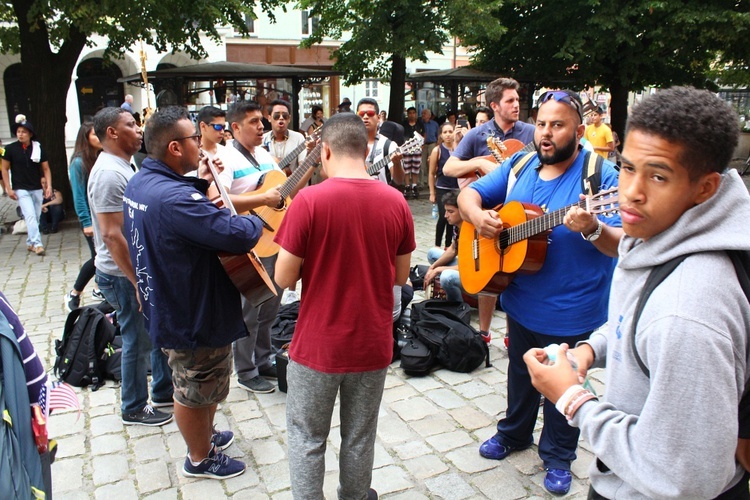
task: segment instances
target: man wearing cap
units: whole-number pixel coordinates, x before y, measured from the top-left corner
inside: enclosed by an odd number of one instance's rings
[[[338,107],[338,111],[339,113],[346,112],[351,112],[351,104],[352,104],[348,97],[344,97],[344,98]]]
[[[607,321],[608,293],[622,230],[619,216],[598,218],[576,206],[566,212],[563,225],[555,227],[549,236],[544,265],[534,274],[518,274],[501,295],[502,306],[507,315],[509,344],[508,351],[509,359],[507,401],[508,407],[504,418],[498,422],[496,434],[481,445],[479,452],[485,458],[502,460],[511,452],[531,447],[539,408],[540,395],[533,386],[522,356],[531,348],[542,348],[554,343],[574,345]],[[518,174],[515,184],[508,190],[512,167],[527,153],[519,153],[460,192],[458,203],[464,220],[471,222],[484,238],[497,238],[504,228],[498,213],[490,208],[509,201],[533,203],[547,212],[557,210],[578,202],[582,189],[583,170],[590,154],[580,149],[579,142],[584,132],[580,99],[572,91],[552,91],[541,95],[534,137],[535,154]],[[572,479],[570,465],[575,459],[579,430],[570,426],[549,400],[544,402],[544,425],[538,445],[539,454],[547,471],[544,483],[546,489],[556,495],[569,492]],[[602,164],[599,191],[617,186],[617,173],[610,162]]]
[[[53,191],[52,187],[51,174],[46,154],[38,141],[32,140],[35,136],[34,128],[24,115],[17,115],[16,120],[16,129],[15,133],[18,141],[8,145],[2,157],[2,173],[5,190],[10,199],[17,200],[27,226],[27,249],[39,255],[44,255],[45,250],[42,244],[39,226],[43,197],[51,197]],[[42,187],[42,176],[46,181],[46,188]]]
[[[612,132],[609,126],[603,123],[602,119],[604,112],[599,106],[591,114],[591,123],[586,127],[584,137],[591,145],[596,153],[606,159],[614,149],[614,140]]]

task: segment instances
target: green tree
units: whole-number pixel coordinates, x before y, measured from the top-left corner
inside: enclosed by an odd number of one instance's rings
[[[582,88],[598,84],[612,93],[611,114],[614,129],[622,136],[627,116],[628,92],[640,90],[648,86],[664,86],[688,84],[703,88],[716,88],[717,78],[742,84],[750,81],[747,64],[750,59],[750,45],[745,42],[750,26],[750,9],[747,2],[727,0],[625,0],[617,2],[598,0],[550,0],[541,4],[538,0],[509,0],[491,14],[495,19],[505,24],[507,31],[497,38],[466,30],[464,37],[466,43],[476,45],[478,51],[473,63],[481,67],[509,74],[522,81],[534,82],[540,86]]]
[[[30,99],[29,117],[47,149],[53,176],[53,184],[68,191],[64,128],[66,121],[66,98],[76,63],[84,47],[94,33],[108,38],[105,58],[116,58],[140,39],[161,51],[182,50],[196,58],[205,56],[200,37],[201,32],[215,40],[221,40],[216,27],[230,25],[243,34],[247,32],[244,21],[244,13],[250,13],[254,5],[253,0],[213,0],[209,2],[195,2],[183,0],[102,1],[95,0],[4,0],[0,12],[0,53],[20,53],[21,61]],[[280,4],[281,0],[260,0],[261,7],[267,11]]]
[[[498,36],[503,27],[487,14],[500,5],[500,0],[477,1],[471,0],[299,0],[299,8],[311,10],[311,15],[319,17],[319,21],[312,34],[302,45],[308,47],[327,38],[346,39],[333,53],[335,70],[342,72],[347,85],[356,84],[368,78],[375,78],[389,82],[391,90],[388,115],[397,120],[404,114],[404,97],[403,92],[406,76],[406,60],[428,61],[429,52],[442,53],[443,46],[448,43],[454,27],[470,23],[473,31],[483,33],[487,36]]]

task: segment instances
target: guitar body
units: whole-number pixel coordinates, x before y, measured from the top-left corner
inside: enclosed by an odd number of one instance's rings
[[[254,308],[266,301],[277,295],[275,287],[266,270],[256,255],[252,252],[245,254],[231,254],[224,252],[219,252],[219,259],[228,275],[235,286]]]
[[[464,221],[461,228],[458,244],[458,263],[461,285],[467,293],[475,294],[481,291],[499,294],[509,285],[516,273],[533,274],[541,268],[546,256],[548,230],[517,242],[503,249],[501,243],[503,233],[497,238],[490,239],[480,236],[471,223]],[[516,226],[543,215],[542,209],[533,204],[511,201],[500,208],[498,214],[506,229]]]
[[[291,197],[287,197],[283,207],[279,209],[264,206],[254,209],[251,213],[256,215],[264,221],[264,226],[262,235],[253,250],[260,257],[268,257],[277,254],[280,248],[273,240],[278,229],[285,215],[288,207],[292,201]],[[262,182],[255,191],[244,193],[241,195],[254,195],[266,192],[273,188],[277,188],[287,180],[287,176],[283,172],[275,170],[271,170],[264,174]]]
[[[516,139],[510,139],[503,141],[493,137],[488,137],[487,142],[488,146],[492,154],[479,158],[488,160],[500,164],[511,156],[525,147],[523,143]],[[480,177],[476,171],[458,179],[459,188],[462,189],[469,185]]]

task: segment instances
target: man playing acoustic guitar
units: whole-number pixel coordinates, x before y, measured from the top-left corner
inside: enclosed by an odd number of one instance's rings
[[[505,417],[497,424],[497,434],[481,445],[480,454],[487,458],[501,460],[513,451],[527,448],[533,444],[533,434],[541,397],[532,384],[522,356],[530,349],[564,342],[572,345],[585,338],[607,320],[608,291],[617,253],[617,245],[622,234],[620,219],[616,216],[606,219],[607,223],[576,206],[564,214],[564,227],[558,226],[552,230],[546,247],[546,261],[536,274],[518,274],[501,295],[503,310],[507,313],[509,339],[508,406]],[[577,202],[582,192],[583,169],[589,156],[578,147],[584,131],[580,99],[572,91],[553,91],[542,94],[534,138],[537,153],[518,174],[516,183],[508,190],[512,167],[526,154],[519,153],[462,191],[458,200],[463,219],[471,223],[483,238],[495,239],[507,230],[496,211],[486,209],[511,201],[529,202],[551,212]],[[544,425],[539,444],[539,454],[547,471],[544,484],[551,493],[562,494],[569,492],[571,481],[570,464],[574,460],[579,432],[570,426],[549,401],[544,401]],[[600,189],[617,186],[617,174],[612,164],[606,161],[602,164]]]

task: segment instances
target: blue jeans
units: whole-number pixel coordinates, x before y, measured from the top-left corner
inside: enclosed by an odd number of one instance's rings
[[[440,281],[440,285],[446,295],[446,299],[452,301],[463,301],[462,292],[463,292],[460,281],[459,272],[456,270],[446,270],[441,272],[439,277]],[[427,259],[430,264],[432,264],[445,252],[440,248],[430,248],[427,253]],[[457,259],[445,265],[449,266],[457,265]]]
[[[15,190],[18,200],[17,200],[27,226],[27,246],[42,246],[39,224],[43,194],[43,190],[25,190],[20,189]]]
[[[527,329],[508,315],[508,335],[510,339],[508,349],[509,364],[507,374],[507,408],[505,417],[497,423],[496,440],[507,446],[522,448],[530,446],[533,442],[533,434],[539,409],[540,395],[533,386],[523,356],[530,348],[542,348],[552,343],[567,343],[572,347],[579,341],[588,339],[592,332],[566,337],[550,336]],[[570,463],[576,459],[576,450],[580,433],[579,429],[569,425],[566,419],[549,400],[545,399],[543,410],[544,424],[538,444],[538,453],[546,468],[557,468],[570,471]]]
[[[125,414],[137,412],[143,409],[148,402],[147,373],[147,356],[150,351],[152,370],[152,398],[159,401],[171,401],[173,393],[171,374],[166,357],[160,349],[153,347],[145,327],[144,318],[139,309],[134,287],[127,277],[112,276],[96,270],[96,281],[105,298],[115,309],[123,340],[122,359],[121,413]]]

